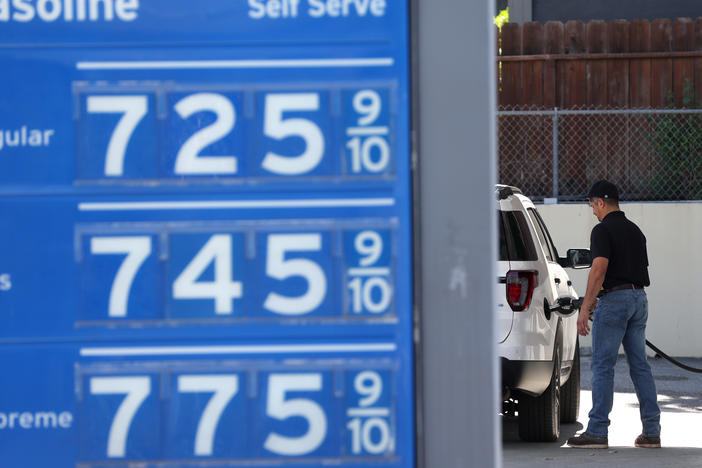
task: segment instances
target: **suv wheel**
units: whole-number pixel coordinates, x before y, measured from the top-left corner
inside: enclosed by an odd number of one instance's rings
[[[577,339],[570,376],[568,380],[561,390],[561,423],[572,423],[577,421],[579,411],[580,395],[580,363],[579,342]]]
[[[560,369],[561,363],[559,346],[556,344],[552,375],[549,387],[538,397],[521,396],[518,401],[518,413],[519,436],[523,441],[550,442],[557,440],[560,434]]]

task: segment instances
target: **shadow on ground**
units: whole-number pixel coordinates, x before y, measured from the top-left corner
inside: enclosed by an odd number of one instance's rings
[[[600,450],[570,448],[566,446],[567,439],[583,430],[588,420],[587,413],[591,407],[590,366],[590,357],[584,352],[581,365],[581,402],[578,423],[561,425],[561,433],[558,441],[550,443],[525,443],[518,438],[518,417],[502,417],[503,466],[511,468],[534,467],[557,467],[586,466],[590,467],[685,468],[702,468],[702,374],[693,374],[680,369],[661,359],[649,359],[656,382],[661,411],[662,439],[663,449],[645,449],[633,447],[633,440],[641,431],[637,399],[631,382],[625,357],[620,356],[615,369],[615,392],[614,405],[610,418],[609,448]],[[702,359],[680,359],[692,367],[702,367]]]

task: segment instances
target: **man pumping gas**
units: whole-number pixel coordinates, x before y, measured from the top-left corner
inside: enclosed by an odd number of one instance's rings
[[[601,180],[593,185],[587,197],[594,214],[600,222],[591,231],[591,250],[593,262],[588,278],[586,294],[583,300],[578,319],[578,333],[584,337],[590,333],[589,319],[590,311],[594,309],[592,329],[592,406],[586,431],[567,440],[569,446],[579,448],[608,448],[609,414],[612,410],[613,398],[614,369],[620,345],[624,347],[630,370],[630,374],[639,402],[643,430],[634,443],[636,447],[660,448],[660,410],[657,403],[656,387],[645,353],[646,341],[645,332],[648,313],[648,303],[644,287],[649,286],[648,261],[645,237],[637,225],[628,219],[619,207],[619,194],[616,186],[609,181]]]

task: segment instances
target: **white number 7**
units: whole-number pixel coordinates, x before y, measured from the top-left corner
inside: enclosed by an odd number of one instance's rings
[[[127,438],[132,421],[138,409],[150,393],[151,389],[150,377],[145,376],[135,377],[94,377],[90,379],[90,393],[103,395],[108,394],[126,394],[125,398],[119,406],[109,430],[107,450],[107,456],[112,458],[125,456]]]
[[[234,375],[183,375],[178,377],[178,391],[184,393],[214,392],[201,417],[197,428],[194,453],[200,456],[210,456],[213,452],[213,445],[215,432],[223,411],[238,391],[238,377]]]
[[[139,269],[151,252],[151,239],[147,236],[139,236],[135,237],[92,237],[91,242],[91,254],[127,254],[116,275],[110,292],[108,312],[109,317],[126,317],[129,293],[134,279]]]
[[[105,162],[105,175],[112,176],[121,176],[123,172],[123,165],[126,149],[132,134],[139,123],[146,114],[148,109],[146,96],[130,96],[118,95],[116,96],[88,96],[86,105],[88,113],[123,113],[122,117],[117,124],[108,144]]]

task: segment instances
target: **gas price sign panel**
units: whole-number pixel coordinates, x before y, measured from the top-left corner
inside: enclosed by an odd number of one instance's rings
[[[0,0],[0,437],[0,466],[10,468],[141,466],[145,467],[338,466],[410,467],[414,465],[408,38],[408,7],[405,2],[384,0]]]

